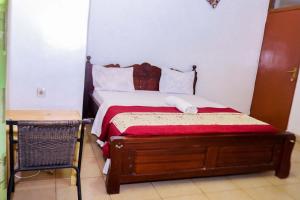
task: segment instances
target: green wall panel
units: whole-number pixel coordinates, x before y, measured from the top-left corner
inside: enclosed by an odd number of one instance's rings
[[[6,15],[6,4],[7,0],[0,0],[0,199],[2,200],[6,200],[6,147],[5,116],[5,94],[6,72],[6,52],[5,35],[6,31],[5,29],[6,23],[5,25]]]
[[[6,62],[6,53],[5,51],[1,51],[0,49],[0,88],[5,88],[6,78],[6,66],[5,68]]]

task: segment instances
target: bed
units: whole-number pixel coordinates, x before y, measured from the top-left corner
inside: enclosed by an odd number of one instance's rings
[[[284,178],[288,177],[290,169],[290,159],[295,140],[294,134],[283,132],[276,132],[270,133],[262,129],[259,131],[251,131],[241,134],[234,131],[223,133],[218,132],[209,134],[161,135],[117,135],[109,137],[109,155],[111,162],[106,181],[106,191],[110,194],[120,193],[120,184],[186,178],[227,175],[250,173],[272,170],[275,171],[275,175],[280,178]],[[143,95],[149,91],[158,91],[159,87],[159,81],[161,73],[160,68],[153,66],[147,63],[139,65],[133,65],[134,87]],[[83,117],[95,117],[99,108],[100,104],[105,103],[102,97],[94,90],[92,82],[92,70],[93,66],[90,61],[92,57],[88,57],[86,65],[84,94]],[[217,109],[223,109],[224,106],[203,100],[200,104],[206,107],[213,107]],[[120,67],[117,65],[110,65],[106,67]],[[112,97],[111,94],[106,94],[107,98]],[[195,91],[196,78],[193,85]]]

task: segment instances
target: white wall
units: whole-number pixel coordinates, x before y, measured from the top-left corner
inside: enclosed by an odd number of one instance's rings
[[[92,56],[92,62],[98,64],[119,63],[123,66],[147,61],[155,65],[165,67],[175,66],[181,69],[186,69],[194,64],[198,66],[199,75],[197,93],[198,94],[245,112],[249,113],[256,74],[269,0],[222,0],[216,9],[212,9],[206,0],[121,0],[91,0],[91,7],[88,44],[88,54]]]
[[[299,76],[297,83],[295,92],[294,97],[292,108],[289,120],[288,130],[300,136],[300,78]]]
[[[9,12],[8,51],[8,109],[69,109],[81,111],[82,107],[83,85],[86,50],[86,44],[89,4],[88,0],[10,0]],[[38,86],[46,89],[46,96],[43,98],[36,96]]]

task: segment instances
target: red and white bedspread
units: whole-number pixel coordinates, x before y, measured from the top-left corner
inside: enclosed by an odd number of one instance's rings
[[[93,96],[97,102],[100,106],[94,121],[93,126],[91,132],[99,137],[101,130],[103,120],[108,110],[112,106],[136,106],[157,107],[170,107],[166,102],[166,98],[171,94],[161,93],[158,91],[140,91],[140,90],[133,92],[126,92],[108,91],[94,90]],[[176,96],[188,102],[197,107],[205,107],[224,108],[225,106],[210,101],[206,99],[199,96],[192,95],[176,94]]]
[[[118,136],[122,135],[131,136],[152,136],[157,135],[161,136],[188,135],[218,134],[255,133],[277,133],[277,130],[270,125],[241,113],[230,108],[211,108],[213,107],[198,108],[198,114],[183,114],[174,107],[158,107],[136,106],[110,106],[103,119],[101,133],[98,139],[106,143],[103,147],[103,154],[105,157],[109,157],[109,143],[107,142],[111,136]]]

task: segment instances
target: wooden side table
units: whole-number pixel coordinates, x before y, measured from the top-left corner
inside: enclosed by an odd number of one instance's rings
[[[81,120],[81,117],[78,111],[68,111],[48,110],[7,110],[6,113],[6,119],[19,120],[71,120]],[[76,185],[76,172],[73,168],[72,170],[71,179],[71,185]],[[79,146],[80,145],[76,144],[75,155],[76,160],[74,160],[74,164],[78,162]],[[7,172],[7,177],[9,177],[9,171],[8,169]],[[7,166],[9,170],[9,164],[9,163],[7,160]],[[8,140],[7,138],[7,149],[8,147]],[[7,128],[7,136],[8,134],[8,126]],[[18,130],[14,130],[15,134]],[[8,148],[6,152],[9,152]],[[7,158],[9,158],[9,155],[7,155]]]

